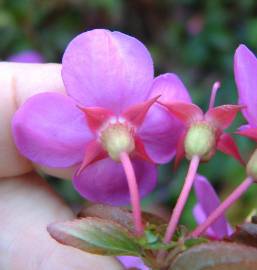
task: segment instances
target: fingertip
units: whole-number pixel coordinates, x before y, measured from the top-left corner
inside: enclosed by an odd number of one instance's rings
[[[0,177],[8,177],[20,175],[28,172],[32,170],[32,165],[27,159],[21,156],[16,148],[12,138],[11,125],[12,118],[16,110],[30,97],[36,94],[48,91],[64,93],[65,92],[61,75],[61,64],[32,64],[18,63],[0,62],[0,84],[1,88],[0,95],[0,171]]]
[[[15,67],[15,75],[16,101],[18,106],[20,106],[30,97],[36,94],[46,92],[56,92],[65,93],[64,87],[61,75],[61,64],[49,63],[51,64],[21,64]]]

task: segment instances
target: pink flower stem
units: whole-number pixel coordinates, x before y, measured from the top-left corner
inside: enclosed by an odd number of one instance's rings
[[[138,237],[142,235],[144,231],[141,214],[140,199],[138,185],[136,179],[135,173],[130,159],[128,154],[126,152],[122,152],[120,155],[120,159],[124,169],[126,175],[129,188],[130,195],[132,208],[133,215],[135,228],[135,233]]]
[[[197,156],[193,156],[190,162],[189,169],[187,175],[185,179],[184,185],[181,192],[171,216],[171,218],[166,231],[164,238],[164,243],[169,243],[171,240],[173,236],[180,218],[185,205],[187,200],[194,181],[200,160],[201,159]]]
[[[220,204],[218,208],[211,213],[208,218],[193,231],[190,236],[197,237],[204,233],[221,215],[223,215],[226,210],[237,200],[245,193],[254,181],[251,177],[248,177]]]

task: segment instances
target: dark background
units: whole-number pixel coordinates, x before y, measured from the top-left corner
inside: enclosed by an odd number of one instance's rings
[[[193,97],[194,102],[206,110],[212,84],[216,80],[220,80],[222,85],[217,98],[217,104],[232,103],[237,102],[236,89],[233,76],[233,54],[240,43],[246,44],[253,52],[257,51],[257,0],[228,1],[165,0],[161,1],[147,0],[83,0],[18,0],[0,0],[0,59],[6,59],[11,55],[24,50],[31,49],[41,52],[47,62],[61,62],[62,55],[69,41],[78,34],[89,29],[100,28],[107,28],[124,32],[141,40],[149,49],[154,59],[156,75],[165,72],[175,72],[181,77]],[[223,199],[245,176],[244,169],[233,159],[219,153],[207,164],[201,165],[200,172],[208,177]],[[156,190],[145,202],[146,207],[154,203],[165,203],[168,207],[174,204],[181,188],[188,163],[184,161],[178,171],[174,172],[170,163],[161,167],[159,185]],[[257,188],[252,188],[229,212],[230,221],[233,223],[242,221],[250,212],[253,208],[257,208]],[[80,200],[68,181],[50,180],[71,205],[77,204]],[[254,144],[235,135],[243,156],[247,159],[254,148]],[[183,217],[183,223],[193,226],[191,211],[194,204],[194,197],[192,193]],[[245,120],[239,115],[231,130],[235,130]]]

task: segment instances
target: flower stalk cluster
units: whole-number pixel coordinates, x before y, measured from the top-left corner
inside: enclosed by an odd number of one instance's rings
[[[219,240],[233,231],[224,216],[225,211],[248,190],[257,178],[257,149],[246,164],[246,179],[221,203],[208,181],[196,173],[201,162],[208,162],[218,150],[233,157],[243,165],[245,165],[232,136],[224,131],[232,124],[238,112],[242,111],[249,125],[240,129],[237,134],[248,137],[257,141],[257,114],[256,107],[257,95],[252,92],[257,89],[257,59],[243,44],[238,48],[235,55],[235,76],[240,98],[239,104],[214,106],[216,94],[220,86],[220,82],[214,83],[208,110],[205,114],[197,105],[193,104],[187,90],[177,75],[169,73],[154,78],[153,63],[149,52],[141,42],[134,38],[119,32],[98,29],[83,33],[71,41],[64,54],[62,64],[62,77],[68,95],[47,92],[31,97],[15,114],[12,125],[14,140],[20,153],[35,163],[50,167],[63,168],[74,166],[73,184],[76,190],[89,201],[111,205],[122,205],[131,204],[134,223],[133,231],[137,239],[145,238],[149,223],[145,222],[141,212],[140,200],[154,189],[157,179],[157,164],[162,164],[172,160],[176,154],[175,167],[185,157],[190,163],[183,187],[173,211],[162,240],[168,246],[174,239],[174,234],[178,228],[179,221],[192,187],[195,188],[198,203],[194,209],[194,215],[199,225],[189,236],[198,237],[203,234]],[[160,244],[159,260],[165,255]],[[209,193],[208,201],[204,198]]]

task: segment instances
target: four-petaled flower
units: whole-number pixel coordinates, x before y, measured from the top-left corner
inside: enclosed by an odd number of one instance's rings
[[[230,126],[236,115],[241,109],[244,106],[238,105],[224,105],[216,107],[213,107],[217,90],[220,86],[218,81],[213,86],[212,94],[209,108],[207,112],[205,113],[196,105],[192,103],[178,102],[166,101],[168,102],[157,101],[161,104],[166,107],[170,113],[184,123],[185,129],[181,135],[177,147],[175,166],[176,168],[180,161],[185,155],[190,161],[193,156],[199,156],[201,161],[208,161],[215,153],[217,149],[224,153],[232,156],[243,164],[244,163],[240,155],[236,144],[231,136],[223,131]]]
[[[33,96],[16,112],[12,124],[15,143],[22,154],[34,162],[43,165],[51,167],[68,167],[76,165],[77,169],[73,177],[73,184],[80,194],[92,201],[108,203],[117,205],[129,203],[129,193],[125,175],[120,160],[120,155],[124,152],[130,155],[137,179],[141,196],[145,195],[153,189],[156,183],[156,168],[154,163],[163,163],[169,161],[175,154],[175,147],[183,128],[182,124],[175,117],[170,122],[170,117],[164,108],[158,104],[153,104],[158,97],[160,101],[175,100],[190,102],[190,98],[186,90],[174,74],[165,74],[153,79],[153,64],[150,54],[141,42],[134,38],[119,32],[113,32],[98,29],[83,33],[70,42],[64,54],[62,64],[62,77],[68,96],[56,93],[44,93]]]

